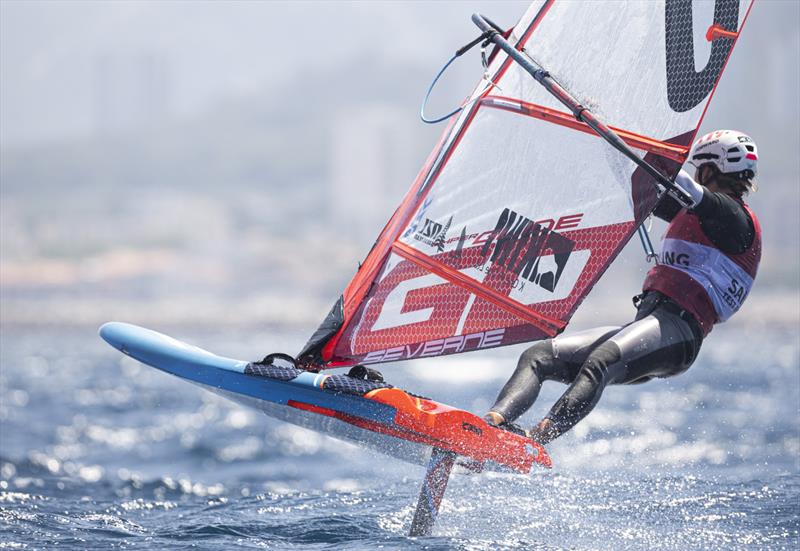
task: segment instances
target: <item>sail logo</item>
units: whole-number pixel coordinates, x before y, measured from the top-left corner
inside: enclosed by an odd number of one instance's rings
[[[416,232],[423,218],[425,213],[431,204],[433,199],[429,197],[424,200],[424,201],[418,212],[415,215],[413,219],[403,234],[403,238],[407,238]]]
[[[566,265],[575,247],[575,242],[556,232],[517,213],[506,207],[500,215],[494,228],[481,249],[481,256],[497,265],[501,266],[519,278],[535,284],[548,291],[554,292]],[[540,260],[546,254],[553,257],[554,265],[548,272],[540,268]],[[575,219],[576,226],[580,218]]]
[[[419,227],[413,237],[414,239],[437,249],[440,253],[444,251],[447,233],[452,223],[452,216],[443,224],[427,218],[426,217],[421,228]]]
[[[698,72],[696,68],[693,22],[693,7],[692,0],[673,0],[665,3],[665,34],[667,97],[669,105],[675,112],[682,113],[690,110],[699,104],[713,89],[723,68],[737,36],[739,9],[739,0],[715,0],[714,7],[713,23],[705,39],[711,42],[711,51],[706,65]],[[718,32],[710,32],[716,28]]]
[[[360,361],[364,364],[395,361],[460,353],[468,351],[502,346],[505,333],[505,327],[463,335],[459,335],[422,342],[415,345],[403,345],[392,348],[372,351],[366,354]]]

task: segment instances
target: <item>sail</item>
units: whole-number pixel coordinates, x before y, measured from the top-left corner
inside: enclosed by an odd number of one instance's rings
[[[578,306],[658,201],[658,192],[652,177],[597,136],[569,112],[513,60],[501,51],[489,65],[490,85],[482,81],[451,123],[348,287],[299,357],[303,362],[320,368],[430,357],[513,344],[555,336],[564,329]],[[750,0],[618,2],[584,2],[536,0],[514,28],[509,41],[549,71],[561,85],[612,128],[641,156],[672,180],[683,162],[751,5]]]

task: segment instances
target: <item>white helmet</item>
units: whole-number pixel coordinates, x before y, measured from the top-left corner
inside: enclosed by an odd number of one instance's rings
[[[742,180],[752,180],[757,173],[757,162],[758,158],[756,144],[749,136],[738,131],[730,130],[719,130],[707,134],[695,141],[691,148],[689,155],[689,163],[697,168],[708,163],[715,165],[721,173]]]

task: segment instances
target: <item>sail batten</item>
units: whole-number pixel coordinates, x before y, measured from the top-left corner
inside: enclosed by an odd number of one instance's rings
[[[593,130],[585,123],[576,119],[573,114],[538,105],[529,103],[522,100],[500,96],[489,96],[482,100],[481,104],[489,107],[508,110],[543,120],[551,123],[569,127],[590,134],[595,134]],[[620,136],[629,146],[659,155],[682,163],[688,154],[689,147],[670,143],[611,126],[611,130]]]
[[[422,254],[415,249],[397,241],[392,250],[398,255],[424,269],[454,284],[499,307],[553,336],[565,327],[565,323],[558,320],[549,318],[531,310],[525,308],[525,306],[510,299],[506,296],[500,294],[488,287],[482,287],[479,282],[448,266]]]

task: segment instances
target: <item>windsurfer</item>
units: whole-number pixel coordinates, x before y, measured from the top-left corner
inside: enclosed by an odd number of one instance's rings
[[[696,358],[702,342],[715,324],[726,320],[738,310],[751,289],[758,267],[761,251],[760,229],[756,217],[742,199],[745,194],[755,189],[754,177],[757,171],[757,149],[750,137],[737,131],[721,130],[707,134],[694,143],[689,154],[689,163],[695,167],[695,180],[682,169],[674,181],[694,200],[691,208],[684,208],[666,194],[653,213],[670,223],[664,236],[660,263],[649,271],[643,285],[643,293],[633,298],[638,311],[633,322],[621,327],[601,327],[538,342],[522,354],[514,372],[485,418],[491,424],[514,429],[513,422],[533,405],[545,380],[552,380],[567,384],[568,388],[540,423],[526,433],[539,443],[548,443],[573,427],[593,409],[607,384],[633,384],[680,374],[688,369]]]

